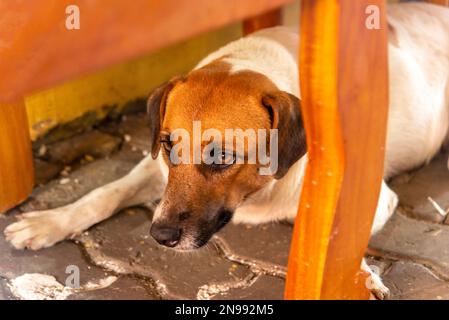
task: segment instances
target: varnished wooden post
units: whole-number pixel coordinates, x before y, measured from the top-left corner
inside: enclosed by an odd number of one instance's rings
[[[387,32],[384,0],[302,0],[301,16],[300,72],[301,80],[302,108],[307,135],[309,160],[291,247],[285,293],[286,299],[364,299],[370,296],[365,284],[365,276],[359,269],[369,238],[382,178],[388,104]],[[380,11],[380,29],[367,29],[365,22],[368,17],[366,7],[374,4]]]
[[[34,182],[34,176],[31,147],[26,111],[23,103],[17,104],[0,104],[0,213],[2,213],[26,199],[29,194],[32,190]]]
[[[243,31],[244,35],[246,35],[261,29],[276,26],[282,24],[282,9],[278,8],[250,18],[243,21]]]
[[[449,6],[449,0],[427,0],[425,1],[433,4],[434,4],[446,6]]]
[[[366,297],[365,277],[361,277],[359,267],[369,241],[371,226],[377,206],[383,175],[388,112],[388,62],[386,4],[384,0],[373,1],[369,0],[340,0],[341,5],[338,74],[339,109],[344,141],[345,160],[345,172],[333,226],[333,234],[338,234],[329,242],[328,257],[326,263],[325,274],[330,276],[324,278],[321,298],[330,299],[335,297],[350,299]],[[380,29],[370,29],[366,27],[368,16],[366,8],[373,5],[380,9]]]
[[[343,174],[343,151],[339,117],[338,112],[337,79],[338,17],[338,3],[334,0],[303,0],[301,10],[300,68],[302,111],[307,136],[309,163],[307,169],[297,218],[296,218],[289,259],[285,295],[286,299],[320,299],[328,244]]]

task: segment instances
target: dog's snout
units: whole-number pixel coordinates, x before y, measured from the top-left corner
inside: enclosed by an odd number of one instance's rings
[[[177,227],[169,227],[171,226],[153,224],[150,230],[150,233],[153,238],[160,244],[169,247],[174,247],[179,243],[181,236],[181,229]]]

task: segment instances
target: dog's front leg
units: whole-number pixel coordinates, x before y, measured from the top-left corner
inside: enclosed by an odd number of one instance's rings
[[[371,231],[372,235],[376,233],[382,229],[385,224],[394,212],[397,206],[398,202],[398,198],[396,194],[392,191],[383,180],[382,183],[376,212]],[[366,263],[365,259],[362,259],[361,269],[369,273],[369,276],[366,283],[368,288],[374,296],[378,299],[387,299],[390,293],[388,288],[384,285],[381,278],[379,274],[375,272],[374,267],[373,268]]]
[[[391,190],[385,182],[386,181],[382,181],[380,193],[375,215],[371,231],[371,235],[375,234],[382,229],[385,224],[390,218],[394,212],[398,204],[398,197],[395,192]]]
[[[66,206],[49,210],[26,213],[19,217],[19,221],[8,226],[4,232],[7,240],[17,249],[29,248],[35,250],[50,246],[69,237],[73,237],[97,223],[109,217],[124,207],[141,204],[154,201],[160,198],[164,189],[164,185],[157,161],[153,160],[151,156],[147,156],[128,174],[122,178],[92,191],[75,202]]]
[[[383,283],[381,278],[379,274],[375,272],[376,270],[367,264],[365,259],[362,259],[361,269],[368,273],[369,273],[369,275],[366,281],[366,286],[370,291],[373,296],[377,299],[381,300],[388,299],[390,295],[390,291]]]

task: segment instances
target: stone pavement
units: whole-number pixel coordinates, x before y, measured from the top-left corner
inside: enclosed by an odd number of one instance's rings
[[[209,245],[195,252],[183,254],[158,246],[149,235],[152,211],[147,208],[135,207],[124,210],[110,219],[95,226],[75,240],[62,242],[51,248],[38,251],[18,251],[11,248],[0,234],[0,299],[36,298],[57,299],[158,299],[186,298],[191,299],[282,299],[287,259],[292,228],[288,223],[269,224],[260,226],[230,225],[212,239]],[[401,203],[399,209],[383,231],[371,240],[369,252],[369,264],[378,266],[386,285],[391,289],[392,299],[449,299],[449,228],[446,216],[449,205],[449,174],[446,154],[438,157],[430,165],[411,173],[395,178],[390,185],[400,194]],[[87,192],[125,174],[148,153],[148,132],[145,114],[124,115],[120,120],[110,120],[83,133],[67,135],[60,141],[47,137],[34,145],[37,186],[29,200],[0,218],[0,231],[10,224],[20,212],[56,207],[72,202]],[[66,273],[67,266],[77,266],[80,271],[80,289],[73,290],[64,286],[71,273]],[[33,290],[26,286],[27,277],[34,277],[31,282],[46,284]]]

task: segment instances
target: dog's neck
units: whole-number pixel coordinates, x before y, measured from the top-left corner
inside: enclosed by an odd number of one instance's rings
[[[258,224],[268,222],[286,220],[292,221],[296,217],[299,197],[302,187],[307,161],[307,154],[292,166],[284,177],[278,180],[273,180],[261,189],[248,198],[239,206],[234,215],[233,221],[237,223],[241,223]]]

